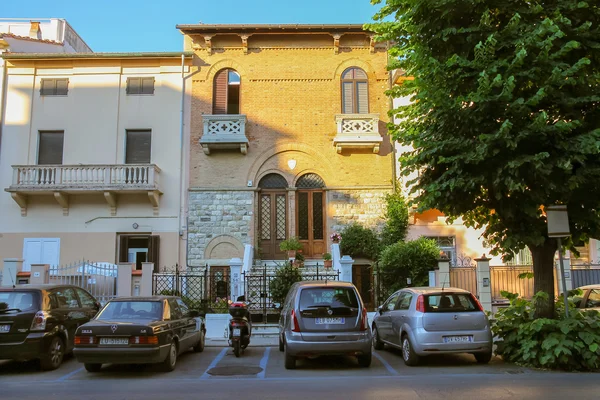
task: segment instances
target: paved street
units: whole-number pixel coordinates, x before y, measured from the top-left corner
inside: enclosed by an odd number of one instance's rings
[[[276,347],[250,347],[241,358],[236,358],[228,348],[210,347],[200,354],[190,352],[180,356],[176,372],[164,373],[154,366],[105,366],[99,374],[89,374],[71,357],[58,371],[40,372],[35,363],[0,362],[0,399],[80,399],[85,395],[85,399],[179,399],[198,398],[200,393],[203,399],[222,399],[240,396],[244,399],[305,399],[309,398],[348,399],[487,399],[562,399],[567,398],[596,399],[600,390],[598,374],[587,374],[540,372],[505,364],[499,359],[494,359],[488,366],[477,365],[471,356],[445,356],[428,358],[422,366],[412,368],[404,366],[398,351],[390,350],[376,352],[370,369],[360,369],[353,358],[334,357],[300,361],[297,370],[285,370],[283,356]]]

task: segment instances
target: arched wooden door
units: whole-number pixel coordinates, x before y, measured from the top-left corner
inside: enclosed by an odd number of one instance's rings
[[[303,254],[307,257],[321,257],[325,250],[326,246],[325,233],[325,226],[326,216],[324,182],[321,177],[313,173],[303,175],[299,178],[296,184],[297,189],[296,196],[296,219],[297,235],[300,241],[303,245]]]
[[[264,176],[260,181],[258,186],[261,189],[259,193],[259,224],[258,231],[260,255],[263,260],[272,260],[285,259],[286,253],[280,250],[279,246],[282,241],[286,239],[288,207],[287,206],[287,182],[283,176],[273,173]]]

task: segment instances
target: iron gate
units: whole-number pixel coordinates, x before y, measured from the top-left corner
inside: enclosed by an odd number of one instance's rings
[[[600,284],[600,265],[596,264],[585,264],[581,265],[571,265],[572,285],[574,289],[582,286],[594,284]]]
[[[169,295],[180,296],[185,303],[191,308],[207,312],[208,305],[207,300],[207,280],[207,271],[200,272],[194,271],[183,271],[176,265],[174,270],[169,271],[165,269],[161,272],[153,273],[153,295]]]

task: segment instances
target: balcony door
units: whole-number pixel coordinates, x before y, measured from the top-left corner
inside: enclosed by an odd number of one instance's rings
[[[302,176],[297,181],[296,186],[298,189],[296,195],[296,219],[297,235],[300,241],[303,245],[303,254],[307,257],[321,257],[326,252],[325,227],[326,216],[325,209],[325,200],[324,181],[316,174],[310,173]]]
[[[287,218],[288,212],[287,201],[287,181],[281,175],[273,173],[265,176],[261,179],[258,186],[260,188],[258,205],[259,209],[259,248],[262,260],[280,260],[286,258],[286,253],[279,249],[280,243],[287,238]]]

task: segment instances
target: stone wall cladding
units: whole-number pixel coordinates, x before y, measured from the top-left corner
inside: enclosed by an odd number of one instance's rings
[[[385,196],[391,192],[391,190],[333,190],[329,192],[329,209],[333,211],[332,217],[331,231],[336,232],[341,232],[348,225],[354,223],[358,223],[363,226],[380,232],[385,222],[384,215],[386,207]]]
[[[205,258],[205,250],[210,241],[220,235],[226,234],[235,237],[242,243],[248,242],[252,226],[253,197],[255,192],[247,191],[207,191],[205,192],[193,192],[189,194],[188,247],[188,265],[193,266],[203,266]]]

